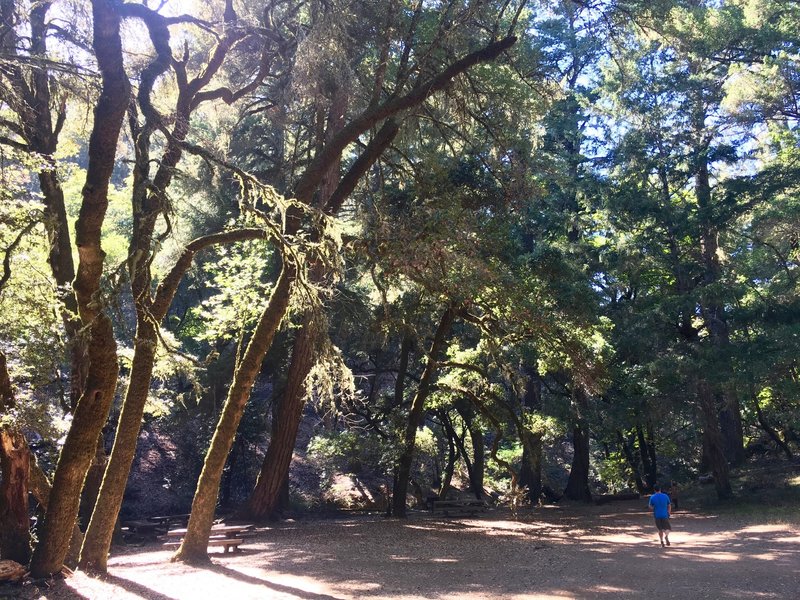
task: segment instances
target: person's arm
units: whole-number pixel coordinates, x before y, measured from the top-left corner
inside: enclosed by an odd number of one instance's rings
[[[671,499],[668,498],[667,503],[667,508],[668,518],[672,517],[671,516],[671,505],[672,507]]]

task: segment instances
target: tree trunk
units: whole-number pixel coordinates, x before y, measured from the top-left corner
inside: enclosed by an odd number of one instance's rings
[[[40,533],[40,537],[31,562],[31,573],[35,578],[45,577],[60,571],[69,547],[72,533],[78,512],[81,492],[87,472],[95,454],[99,434],[106,421],[115,389],[118,370],[115,342],[111,320],[102,312],[92,322],[89,350],[90,368],[85,390],[74,413],[73,422],[62,449],[54,477],[49,504]]]
[[[476,419],[470,425],[470,433],[473,451],[473,478],[471,481],[472,490],[478,500],[483,497],[483,492],[485,469],[485,447],[483,433]]]
[[[124,70],[119,30],[120,18],[115,4],[107,0],[93,0],[93,45],[102,79],[102,91],[95,108],[93,129],[89,141],[89,160],[83,194],[83,199],[76,227],[76,241],[80,261],[74,285],[81,321],[89,330],[88,376],[56,468],[50,502],[31,563],[31,575],[36,578],[46,577],[60,570],[68,550],[72,530],[77,516],[81,492],[86,474],[95,452],[98,437],[107,418],[115,390],[118,371],[116,348],[111,320],[101,310],[99,294],[104,255],[101,246],[101,231],[108,203],[108,185],[113,171],[117,143],[124,115],[128,105],[130,85]]]
[[[643,428],[640,424],[636,424],[636,430],[639,452],[644,471],[646,487],[647,490],[652,490],[657,482],[657,466],[655,461],[654,452],[651,452],[651,445],[647,439]]]
[[[30,540],[28,506],[28,488],[30,453],[24,437],[21,433],[8,427],[0,427],[0,472],[2,476],[0,483],[0,555],[4,559],[13,560],[27,566],[30,557]]]
[[[529,501],[534,506],[538,504],[542,495],[542,459],[543,449],[541,433],[534,433],[524,426],[524,421],[520,437],[523,449],[522,463],[520,468],[519,485],[526,487]],[[541,380],[535,368],[528,366],[524,369],[528,383],[523,399],[523,404],[526,409],[532,412],[538,411],[542,409],[541,387]]]
[[[149,391],[158,343],[157,328],[167,313],[182,278],[189,269],[197,253],[213,245],[226,244],[252,239],[263,239],[267,234],[261,229],[240,229],[204,236],[189,243],[178,260],[160,284],[153,301],[137,304],[137,328],[134,344],[134,353],[128,385],[118,422],[114,443],[86,533],[81,555],[80,566],[83,570],[104,572],[129,473],[134,457],[142,418]]]
[[[704,447],[709,465],[713,475],[718,498],[723,500],[733,496],[729,478],[729,467],[722,448],[722,441],[719,429],[719,420],[716,399],[709,385],[701,381],[698,385],[698,398],[703,419],[703,429]]]
[[[446,463],[441,478],[438,493],[438,498],[445,498],[449,492],[457,458],[457,452],[455,440],[457,436],[447,411],[442,411],[441,417],[447,439],[448,447],[448,454]]]
[[[430,392],[430,388],[435,374],[438,368],[438,357],[444,349],[445,341],[455,319],[456,307],[450,306],[444,313],[436,330],[429,354],[427,364],[424,370],[414,398],[408,418],[404,439],[403,449],[396,468],[397,475],[393,492],[393,516],[403,519],[406,515],[406,498],[414,453],[415,445],[416,431],[422,423],[424,415],[424,405]]]
[[[79,564],[83,570],[105,572],[114,529],[135,451],[143,412],[149,390],[157,345],[156,326],[151,319],[139,319],[134,345],[134,356],[122,411],[120,415],[114,443],[85,536]]]
[[[270,442],[256,485],[247,502],[242,514],[245,518],[260,521],[273,517],[278,505],[283,484],[287,477],[295,445],[297,433],[305,404],[304,385],[307,376],[314,364],[316,355],[315,351],[322,335],[327,335],[315,321],[314,315],[309,311],[305,316],[294,343],[286,386],[280,402],[280,408],[274,416],[277,422],[273,427],[273,437]]]
[[[27,565],[30,558],[30,538],[28,508],[28,487],[30,468],[30,452],[23,434],[8,425],[0,425],[0,557]],[[0,416],[16,402],[9,374],[5,355],[0,350]]]
[[[523,455],[519,478],[519,485],[527,488],[527,492],[528,498],[532,505],[538,504],[542,494],[542,436],[534,433],[524,427],[522,434]]]
[[[785,454],[788,460],[793,460],[793,454],[788,444],[780,437],[775,429],[770,425],[762,411],[758,397],[754,390],[754,386],[751,383],[750,388],[750,394],[756,413],[758,421],[761,427],[767,434]]]
[[[233,380],[206,457],[193,500],[190,519],[184,541],[172,559],[187,562],[208,562],[207,545],[214,516],[221,477],[228,453],[234,440],[238,426],[253,385],[260,371],[261,363],[288,308],[295,271],[293,266],[285,264],[283,269],[242,358],[236,369]]]
[[[574,453],[568,482],[563,495],[569,499],[587,502],[591,502],[592,498],[588,482],[590,459],[589,434],[581,425],[577,424],[573,427],[573,441]]]
[[[585,392],[577,384],[573,384],[573,399],[572,406],[574,422],[572,439],[574,451],[570,474],[564,494],[567,498],[580,501],[591,502],[591,494],[588,481],[590,466],[590,457],[589,432],[584,420],[584,416],[588,403]]]
[[[625,439],[621,431],[617,430],[617,438],[624,455],[633,474],[635,484],[637,491],[641,494],[646,491],[645,485],[641,477],[639,467],[639,463],[629,445]]]

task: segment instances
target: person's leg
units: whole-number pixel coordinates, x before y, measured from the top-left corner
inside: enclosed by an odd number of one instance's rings
[[[666,527],[663,531],[665,540],[667,546],[670,546],[669,535],[669,533],[671,529],[669,522],[667,520]]]

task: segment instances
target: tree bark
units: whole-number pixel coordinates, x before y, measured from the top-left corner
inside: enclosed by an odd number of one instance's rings
[[[89,141],[89,161],[80,212],[76,227],[76,241],[80,261],[74,285],[81,321],[89,331],[88,376],[56,468],[50,502],[31,564],[31,575],[37,578],[46,577],[60,570],[68,550],[72,530],[78,511],[81,490],[96,447],[98,437],[107,417],[115,390],[118,371],[115,342],[111,320],[102,311],[99,293],[104,255],[101,245],[101,230],[108,203],[108,185],[113,171],[117,143],[124,115],[128,105],[130,87],[123,65],[120,34],[120,17],[113,2],[106,0],[93,0],[93,46],[102,78],[102,91],[95,108],[93,129]]]
[[[722,448],[722,441],[719,429],[719,419],[716,399],[709,385],[704,381],[699,381],[698,386],[698,396],[703,422],[703,438],[706,457],[713,475],[717,495],[720,500],[731,498],[733,495],[729,477],[729,467]]]
[[[574,419],[572,440],[574,451],[570,473],[565,491],[564,496],[573,500],[591,502],[591,494],[588,481],[590,466],[590,455],[589,434],[584,415],[588,402],[584,391],[576,385],[573,390],[573,407]]]
[[[158,342],[157,328],[166,315],[182,278],[190,267],[197,253],[213,245],[226,244],[251,239],[264,239],[267,233],[259,229],[241,229],[204,236],[189,243],[176,263],[159,285],[152,303],[141,303],[138,308],[136,335],[134,341],[134,354],[128,386],[119,419],[113,447],[87,530],[81,552],[80,567],[86,571],[105,572],[116,521],[120,510],[130,469],[133,461],[142,418],[149,391]]]
[[[521,434],[521,439],[523,450],[522,462],[519,475],[519,485],[528,488],[528,498],[532,505],[537,505],[542,495],[542,459],[543,447],[541,434],[530,431],[523,423]],[[536,370],[531,367],[526,367],[525,370],[528,382],[523,400],[524,407],[530,411],[537,411],[542,409],[541,392],[541,381]]]
[[[27,443],[22,433],[4,425],[0,429],[0,472],[2,476],[0,483],[0,557],[27,565],[30,558],[30,541],[28,507],[28,486],[30,454]]]
[[[449,306],[442,315],[432,342],[427,362],[411,406],[406,427],[403,443],[403,448],[396,469],[396,476],[392,500],[393,508],[392,513],[394,517],[401,518],[406,517],[406,498],[415,448],[416,431],[421,426],[424,415],[424,408],[435,374],[438,369],[438,358],[443,350],[448,335],[455,319],[456,311],[455,306]]]
[[[438,493],[438,497],[442,499],[446,497],[451,487],[451,483],[458,454],[455,441],[457,434],[447,411],[443,410],[440,414],[445,433],[447,438],[448,450],[447,460],[441,476]]]
[[[315,350],[322,336],[328,333],[321,330],[312,313],[307,311],[294,343],[287,382],[280,404],[280,409],[274,416],[277,421],[256,485],[247,502],[243,512],[245,518],[260,521],[273,517],[280,498],[280,493],[287,476],[295,445],[297,433],[305,404],[304,387],[305,379],[313,366],[316,355]]]
[[[527,487],[527,491],[528,498],[532,505],[536,505],[540,500],[542,493],[542,453],[543,449],[542,436],[534,433],[524,427],[522,434],[522,442],[523,450],[522,463],[520,468],[519,485]]]
[[[576,424],[573,428],[573,441],[574,453],[568,482],[564,492],[564,496],[570,499],[580,501],[591,502],[592,498],[588,482],[590,459],[589,433],[581,424]]]
[[[634,477],[634,483],[639,494],[646,492],[646,488],[641,476],[639,466],[639,462],[636,458],[630,446],[624,437],[621,431],[617,430],[617,439]]]
[[[30,558],[30,536],[28,514],[28,491],[30,452],[23,434],[9,425],[0,425],[0,557],[26,565]],[[15,403],[14,393],[7,367],[6,355],[0,351],[0,416]]]
[[[260,371],[261,363],[288,308],[295,272],[294,267],[285,263],[274,289],[238,366],[209,448],[197,486],[191,509],[191,515],[183,542],[172,560],[187,562],[207,562],[207,544],[213,520],[221,478],[227,455],[235,438],[236,432],[253,385]]]

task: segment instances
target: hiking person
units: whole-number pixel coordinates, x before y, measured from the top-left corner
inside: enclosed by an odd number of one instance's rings
[[[671,528],[670,522],[671,510],[671,501],[669,496],[661,491],[660,485],[654,485],[654,494],[650,497],[649,506],[653,508],[653,512],[661,546],[670,546],[669,535]]]

